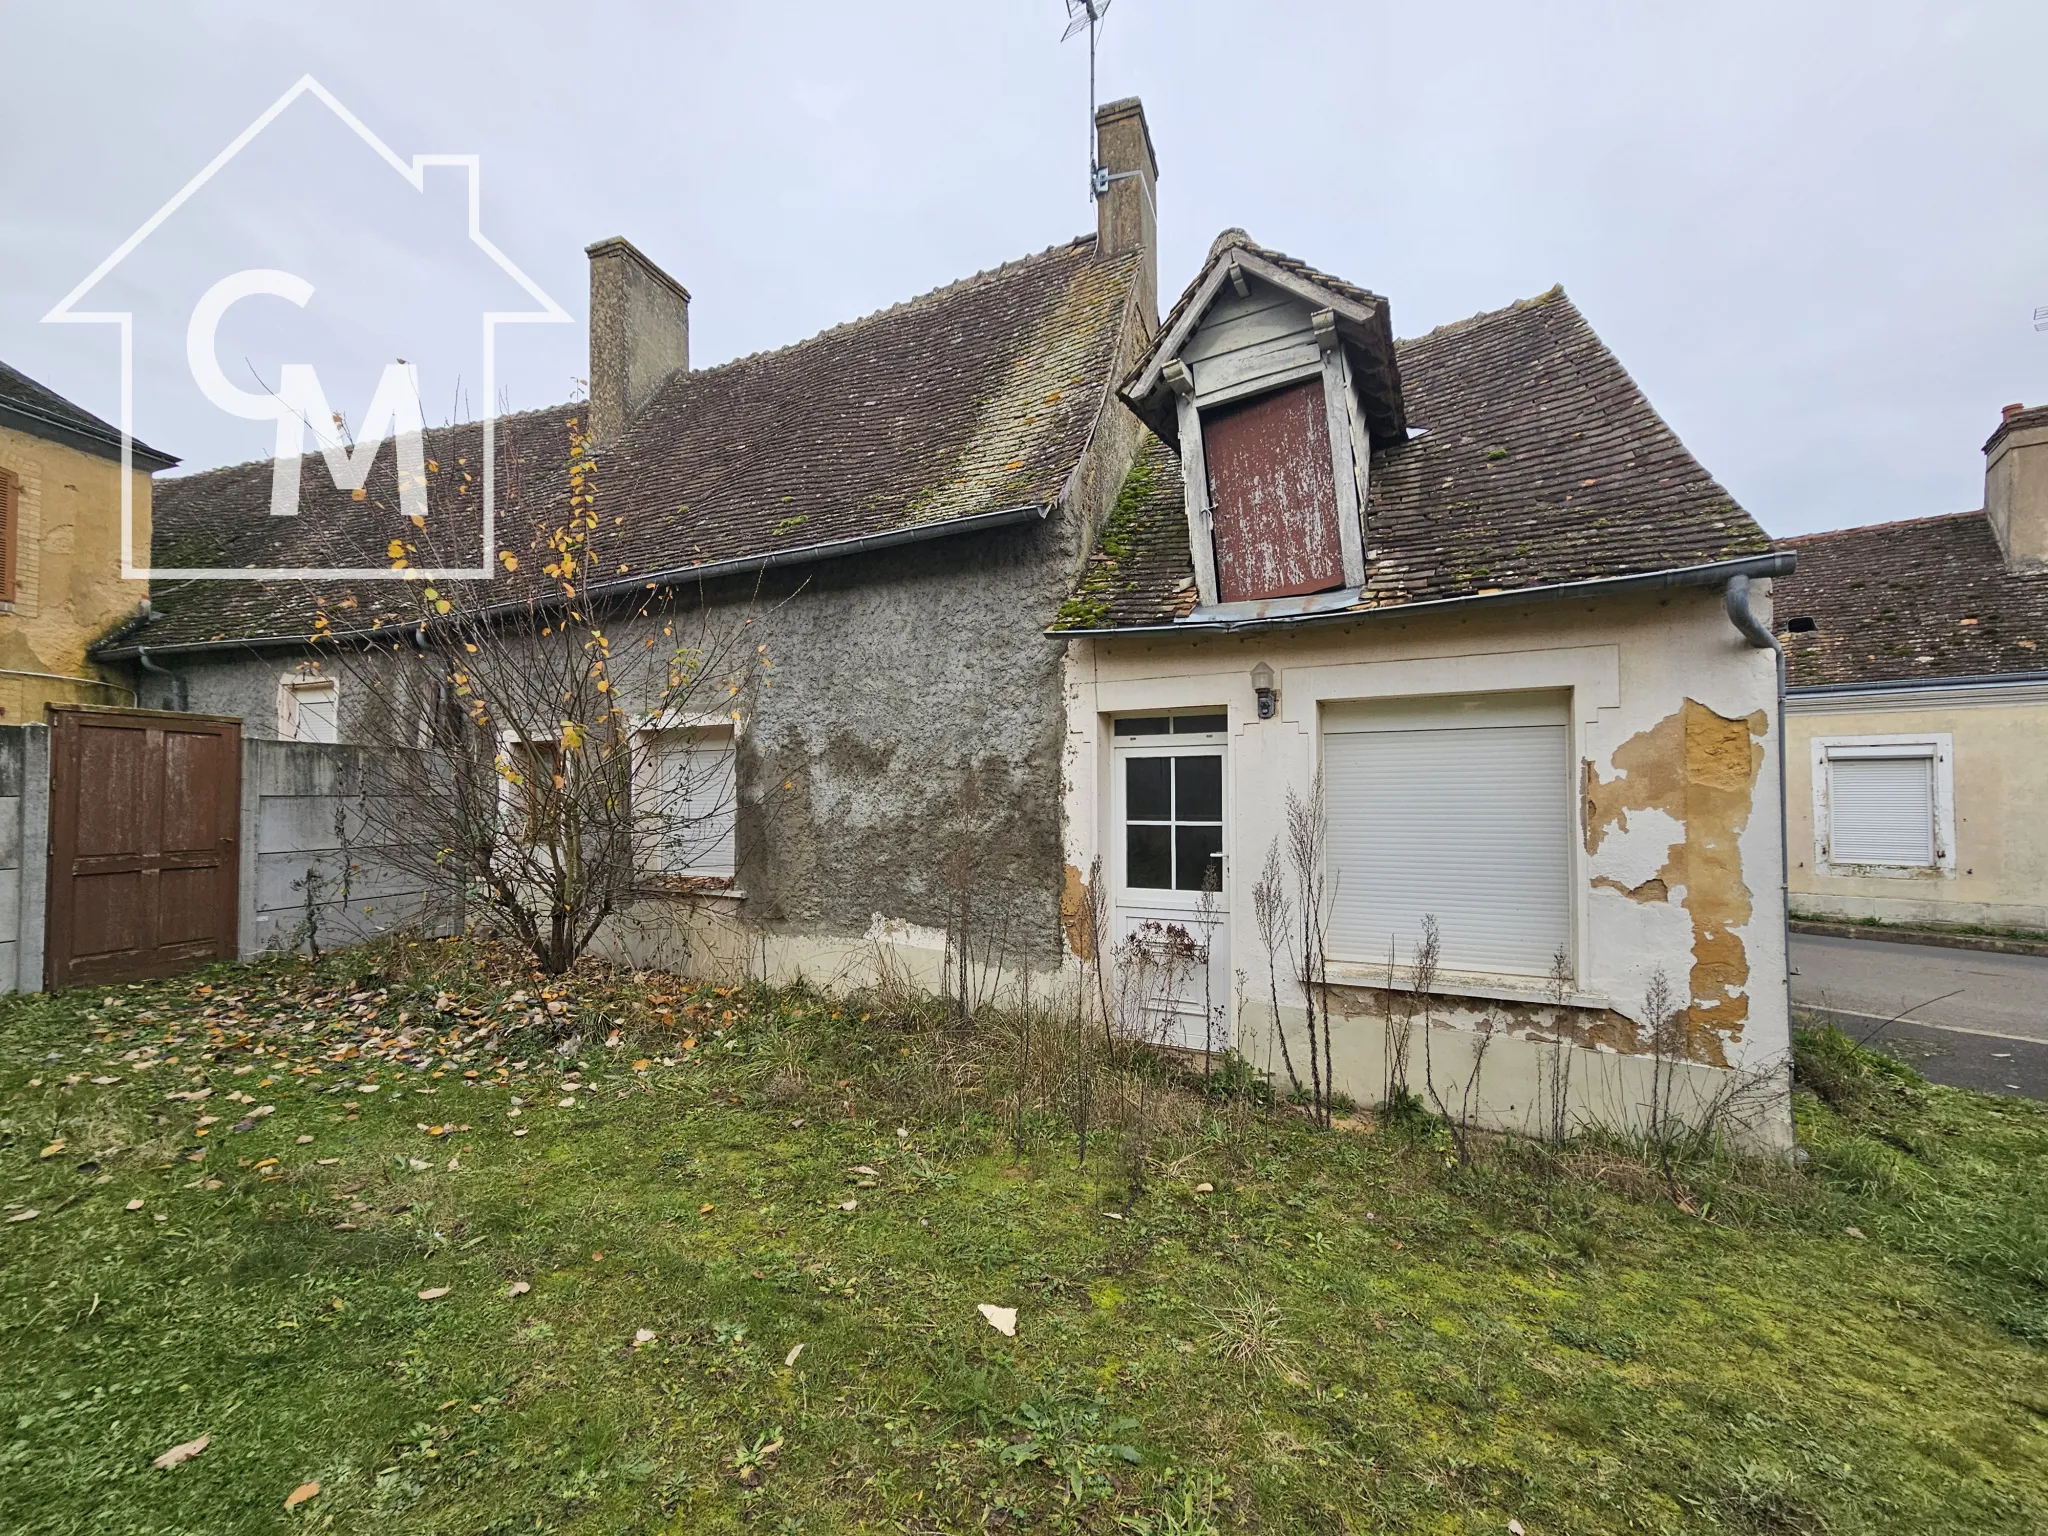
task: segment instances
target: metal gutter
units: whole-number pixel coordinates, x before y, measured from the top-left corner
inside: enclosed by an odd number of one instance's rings
[[[119,434],[103,435],[81,424],[37,409],[21,401],[11,399],[0,401],[0,424],[100,457],[120,461],[122,444]],[[151,472],[178,466],[180,459],[152,448],[136,439],[129,438],[131,463]]]
[[[2048,670],[2017,673],[1965,675],[1934,678],[1891,679],[1864,682],[1792,686],[1787,690],[1791,698],[1816,698],[1904,692],[1938,691],[1965,688],[2021,687],[2048,683]]]
[[[586,589],[586,598],[601,599],[656,586],[672,586],[746,574],[1044,520],[1056,502],[1033,503],[867,535],[612,579]],[[313,636],[302,634],[238,637],[166,645],[109,647],[91,654],[108,659],[136,659],[145,650],[173,655],[226,650],[253,650],[283,646],[302,647],[315,643]],[[413,626],[402,621],[378,627],[334,632],[318,637],[318,643],[389,637]],[[522,599],[493,604],[463,616],[469,620],[522,610],[528,603]],[[418,621],[424,629],[434,627],[432,620]]]
[[[1518,603],[1725,584],[1734,578],[1765,578],[1792,574],[1796,557],[1793,551],[1781,550],[1730,560],[1631,575],[1552,584],[1466,596],[1341,609],[1329,612],[1216,621],[1177,621],[1172,623],[1084,629],[1047,629],[1043,633],[1059,639],[1082,637],[1113,638],[1139,635],[1197,637],[1323,624],[1351,624],[1444,611],[1511,605]]]

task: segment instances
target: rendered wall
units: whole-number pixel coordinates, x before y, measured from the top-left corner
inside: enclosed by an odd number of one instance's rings
[[[1529,979],[1440,978],[1434,1012],[1445,1051],[1467,1050],[1483,1019],[1499,1026],[1480,1095],[1488,1122],[1521,1130],[1541,1094],[1537,1068],[1558,1040],[1583,1061],[1574,1118],[1627,1126],[1647,1103],[1656,1063],[1642,1029],[1645,993],[1660,970],[1685,1009],[1686,1080],[1698,1100],[1761,1089],[1768,1104],[1749,1139],[1781,1145],[1790,1135],[1785,1065],[1788,1046],[1773,657],[1747,646],[1725,618],[1718,589],[1532,605],[1278,633],[1190,639],[1168,636],[1076,641],[1069,660],[1066,801],[1068,880],[1078,887],[1103,849],[1110,796],[1111,716],[1222,705],[1229,712],[1225,816],[1231,965],[1244,979],[1234,1022],[1240,1049],[1262,1066],[1270,1052],[1267,959],[1253,922],[1249,887],[1282,823],[1285,793],[1307,794],[1317,768],[1322,701],[1569,688],[1576,784],[1571,895],[1573,987],[1562,1004]],[[1384,967],[1332,967],[1339,1016],[1334,1047],[1339,1087],[1365,1103],[1383,1093]],[[1279,677],[1278,718],[1259,722],[1249,673],[1263,660]],[[1281,985],[1282,1016],[1298,1018],[1299,992]],[[1422,1088],[1419,1040],[1410,1082]],[[1397,973],[1396,999],[1413,995]]]
[[[240,953],[246,959],[269,952],[323,950],[360,943],[395,929],[417,925],[448,932],[456,916],[447,892],[430,889],[417,875],[397,867],[366,837],[362,810],[363,748],[245,739],[243,767]]]
[[[1896,694],[1886,698],[1794,697],[1788,715],[1789,759],[1788,811],[1792,907],[1798,915],[2048,931],[2048,686],[1994,690],[1962,687]],[[1953,871],[1919,870],[1851,876],[1824,874],[1818,870],[1811,743],[1817,737],[1913,735],[1947,733],[1952,739],[1955,853]]]
[[[87,662],[87,646],[134,613],[147,594],[146,582],[121,579],[120,462],[0,426],[0,466],[20,477],[15,595],[12,604],[0,603],[0,725],[40,723],[46,703],[124,705],[133,702],[129,687],[116,676]],[[139,558],[146,563],[150,528],[150,478],[139,470],[131,476],[135,545]],[[54,674],[72,681],[14,675],[26,672]]]

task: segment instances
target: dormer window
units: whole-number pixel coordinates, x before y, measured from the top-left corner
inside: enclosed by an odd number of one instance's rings
[[[1201,425],[1207,473],[1218,600],[1223,603],[1317,593],[1347,586],[1339,503],[1322,378],[1311,377],[1244,401],[1215,407],[1202,414]]]
[[[1367,574],[1366,514],[1371,445],[1401,440],[1405,427],[1385,301],[1252,245],[1234,230],[1218,241],[1205,268],[1149,351],[1122,396],[1161,436],[1179,445],[1199,608],[1314,597],[1363,587]]]

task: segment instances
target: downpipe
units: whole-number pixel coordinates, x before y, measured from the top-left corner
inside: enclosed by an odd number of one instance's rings
[[[139,666],[146,673],[167,678],[169,682],[172,710],[176,712],[189,712],[189,696],[187,679],[181,674],[157,662],[152,658],[148,647],[138,647],[136,655]]]
[[[1751,609],[1751,577],[1739,573],[1729,579],[1724,590],[1724,606],[1729,619],[1750,647],[1772,651],[1775,660],[1778,784],[1783,940],[1788,1041],[1793,1019],[1789,875],[1789,837],[1787,781],[1789,745],[1786,734],[1787,663],[1783,647]]]

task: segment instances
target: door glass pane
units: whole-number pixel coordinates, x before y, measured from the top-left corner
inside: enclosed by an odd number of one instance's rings
[[[1144,717],[1121,717],[1115,723],[1115,735],[1122,736],[1167,735],[1171,727],[1170,717],[1162,716]]]
[[[1175,888],[1185,890],[1220,889],[1221,825],[1205,825],[1179,825],[1175,827]]]
[[[1172,723],[1174,734],[1224,733],[1227,728],[1227,715],[1222,713],[1175,716]]]
[[[1221,756],[1181,756],[1173,760],[1176,766],[1176,797],[1174,815],[1177,821],[1218,821],[1222,820],[1221,779]]]
[[[1165,821],[1171,819],[1172,811],[1169,787],[1172,759],[1161,757],[1132,757],[1127,760],[1126,818],[1133,821]]]
[[[1130,888],[1167,889],[1173,888],[1171,848],[1171,830],[1168,826],[1132,824],[1127,827],[1126,868],[1126,883]]]

